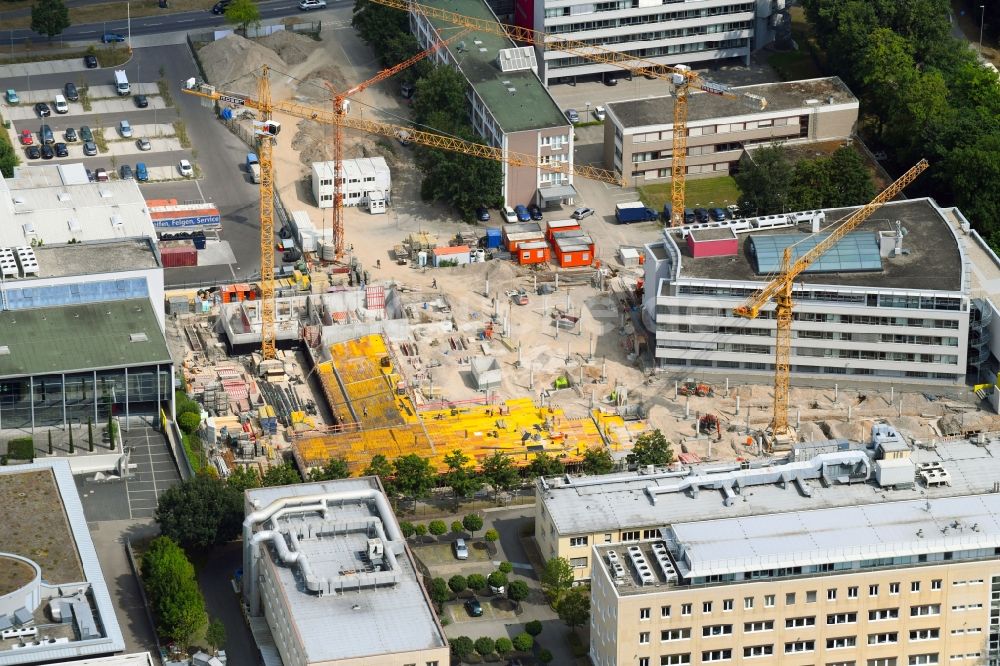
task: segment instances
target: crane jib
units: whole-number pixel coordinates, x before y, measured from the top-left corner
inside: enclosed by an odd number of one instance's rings
[[[245,99],[233,96],[220,94],[219,97],[220,101],[229,103],[239,105],[241,106],[245,104]]]

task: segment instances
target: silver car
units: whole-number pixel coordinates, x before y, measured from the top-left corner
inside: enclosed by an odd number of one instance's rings
[[[467,560],[469,556],[468,548],[464,539],[457,539],[453,544],[453,551],[456,559],[463,560]]]

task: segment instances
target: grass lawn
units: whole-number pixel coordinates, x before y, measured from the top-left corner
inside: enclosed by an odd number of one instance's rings
[[[709,207],[719,207],[724,208],[731,204],[735,204],[740,196],[740,192],[733,178],[728,176],[707,179],[687,179],[686,184],[686,208]],[[638,188],[641,200],[649,207],[662,212],[664,204],[670,200],[671,194],[671,183],[666,183],[646,186]]]
[[[94,24],[126,18],[128,14],[125,4],[121,2],[108,2],[69,8],[71,25]],[[162,9],[154,2],[131,5],[131,17],[135,18],[206,9],[210,9],[213,3],[208,0],[170,0],[167,9]],[[30,27],[30,16],[16,16],[3,18],[4,29],[26,29]],[[31,6],[31,3],[13,2],[3,2],[0,11],[7,11]],[[117,28],[108,32],[125,32]]]

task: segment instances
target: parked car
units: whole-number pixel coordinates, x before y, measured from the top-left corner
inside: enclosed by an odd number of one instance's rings
[[[596,106],[593,111],[595,118],[599,121],[604,121],[606,117],[606,112],[604,106]]]
[[[580,121],[579,115],[576,109],[571,108],[564,111],[565,115],[568,121],[572,123],[576,123]]]
[[[97,168],[95,171],[95,180],[98,182],[108,182],[109,178],[107,171],[103,168]]]
[[[69,107],[66,98],[61,94],[56,94],[54,101],[54,108],[56,113],[61,114],[65,114],[69,112]]]
[[[486,222],[490,220],[491,218],[490,214],[487,208],[481,206],[476,209],[476,217],[478,221]]]
[[[34,109],[36,113],[39,117],[48,117],[51,115],[51,111],[48,105],[44,102],[40,102],[35,104]]]
[[[132,167],[127,164],[123,164],[120,168],[120,176],[122,180],[130,180],[134,178]]]
[[[321,9],[326,7],[326,0],[301,0],[298,5],[299,9],[303,11],[307,11],[315,9]]]
[[[74,142],[78,141],[78,136],[77,132],[74,128],[70,127],[65,130],[64,135],[65,141],[70,142]]]
[[[51,127],[47,124],[43,124],[40,126],[39,135],[40,143],[44,145],[50,145],[55,143],[55,138]]]
[[[52,146],[44,143],[41,147],[41,156],[44,160],[51,159],[55,156],[55,153]]]
[[[514,210],[510,206],[505,206],[502,210],[505,222],[510,223],[514,223],[518,221],[518,217]]]
[[[708,211],[704,208],[695,208],[694,212],[697,222],[704,223],[709,221],[709,216]]]
[[[573,219],[580,220],[594,215],[595,211],[589,208],[585,207],[581,207],[574,210],[571,216]]]
[[[231,0],[221,0],[215,4],[211,10],[213,14],[219,15],[224,13]]]
[[[39,147],[35,145],[30,145],[25,149],[26,157],[32,160],[39,159],[41,155]]]
[[[73,82],[67,82],[64,87],[64,93],[67,100],[75,102],[79,100],[79,93],[77,88]]]
[[[133,97],[135,104],[137,108],[148,108],[148,99],[146,95],[142,94],[138,94]]]
[[[92,141],[85,141],[83,144],[83,152],[85,156],[97,156],[98,152],[96,144]]]
[[[527,208],[523,205],[519,204],[514,207],[516,216],[518,221],[522,222],[531,221],[531,216]]]
[[[95,55],[88,55],[84,57],[85,66],[88,68],[99,68],[99,63]]]
[[[716,207],[709,210],[709,215],[711,220],[719,222],[726,220],[726,212],[724,209]]]
[[[124,119],[119,122],[119,130],[122,137],[127,138],[131,138],[133,135],[133,131],[131,126],[128,120]]]
[[[469,557],[468,547],[464,539],[457,539],[453,544],[453,551],[456,559],[465,560]]]
[[[412,98],[416,91],[415,84],[409,81],[405,81],[401,83],[400,92],[401,96],[407,99]]]
[[[90,142],[94,141],[94,137],[90,127],[85,125],[80,127],[79,134],[82,141],[86,142],[90,141]]]
[[[478,599],[474,598],[471,598],[466,601],[464,605],[470,616],[475,617],[481,617],[483,614],[483,609]]]
[[[612,73],[608,73],[603,76],[603,81],[606,86],[615,86],[618,84],[618,80],[616,74]]]
[[[14,89],[7,89],[5,95],[6,102],[11,105],[20,103],[19,97]]]
[[[528,205],[528,212],[532,220],[538,221],[543,219],[543,215],[541,209],[536,205]]]
[[[187,177],[193,177],[194,174],[192,164],[186,159],[182,159],[179,163],[179,170],[182,176]]]
[[[33,135],[30,130],[25,129],[20,132],[19,138],[22,145],[27,146],[33,145],[34,141]]]
[[[136,164],[135,172],[135,176],[138,181],[143,182],[148,181],[149,177],[147,168],[145,164],[140,162]]]
[[[126,40],[125,36],[121,34],[117,33],[104,33],[102,36],[101,41],[106,44],[111,43],[118,43],[125,42]]]
[[[136,141],[138,147],[140,151],[151,151],[151,145],[150,141],[146,138],[141,138]]]
[[[697,219],[694,210],[689,208],[685,208],[684,213],[684,224],[691,224],[695,223]]]
[[[54,148],[56,157],[67,157],[69,156],[67,144],[60,142],[55,144]]]

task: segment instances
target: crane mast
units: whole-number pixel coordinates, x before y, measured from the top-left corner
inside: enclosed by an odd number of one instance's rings
[[[273,186],[272,135],[266,131],[272,112],[268,72],[268,66],[264,65],[257,84],[258,102],[262,120],[259,129],[255,120],[255,134],[258,140],[258,151],[261,175],[261,181],[259,190],[260,202],[260,241],[261,261],[260,265],[262,298],[261,299],[261,352],[264,361],[276,358],[275,303],[274,298],[274,251],[273,228],[274,213]]]

